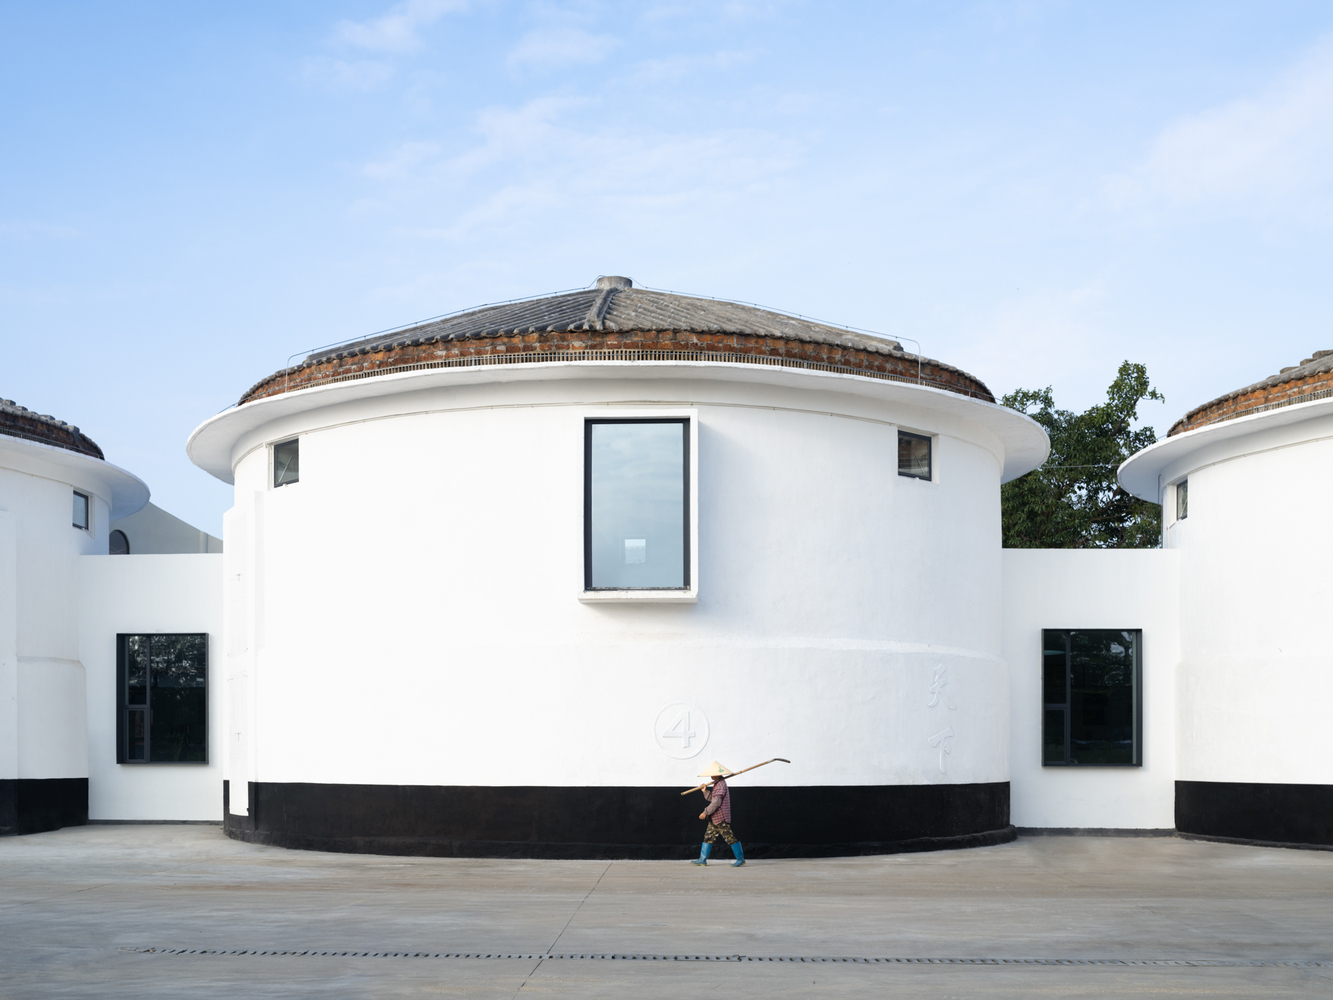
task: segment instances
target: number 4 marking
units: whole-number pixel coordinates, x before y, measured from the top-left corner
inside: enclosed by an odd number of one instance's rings
[[[690,728],[689,715],[687,711],[678,719],[673,726],[662,734],[663,738],[682,739],[682,748],[689,748],[691,739],[697,735]]]

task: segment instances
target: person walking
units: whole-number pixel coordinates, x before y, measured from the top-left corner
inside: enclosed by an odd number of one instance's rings
[[[715,760],[700,776],[712,778],[712,785],[701,790],[709,804],[698,818],[708,821],[699,858],[690,863],[705,867],[714,842],[721,837],[731,847],[735,858],[731,867],[745,866],[745,860],[742,846],[733,833],[731,826],[731,803],[725,777],[733,773]]]

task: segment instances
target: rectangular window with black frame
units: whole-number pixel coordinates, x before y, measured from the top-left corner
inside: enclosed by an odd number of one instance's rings
[[[663,419],[588,420],[585,424],[585,553],[585,590],[689,589],[690,572],[689,420]]]
[[[117,636],[118,742],[117,762],[124,764],[174,763],[207,763],[207,634],[121,634]]]
[[[86,495],[74,490],[73,495],[72,526],[79,529],[88,530],[90,526],[90,498]]]
[[[898,431],[898,472],[901,476],[929,481],[933,478],[932,457],[932,439],[928,436],[902,431]]]
[[[293,439],[272,445],[273,484],[274,488],[292,484],[299,482],[299,439]]]
[[[1043,630],[1043,766],[1139,766],[1142,762],[1142,701],[1141,630]]]

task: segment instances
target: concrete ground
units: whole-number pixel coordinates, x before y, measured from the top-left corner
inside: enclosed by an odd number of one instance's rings
[[[671,862],[582,862],[428,859],[298,852],[234,843],[213,826],[116,825],[0,839],[0,997],[415,997],[419,996],[668,998],[695,997],[1333,997],[1333,853],[1254,848],[1162,838],[1027,838],[996,848],[867,858],[754,862],[742,869]],[[807,961],[761,961],[754,958],[969,959],[1095,960],[1099,965]],[[751,960],[609,959],[611,955],[747,957]],[[178,954],[169,950],[245,951],[252,954]],[[257,955],[254,951],[355,953]],[[463,953],[517,957],[433,957]]]

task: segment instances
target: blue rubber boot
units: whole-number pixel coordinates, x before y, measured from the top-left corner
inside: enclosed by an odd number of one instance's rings
[[[692,861],[691,864],[705,866],[711,851],[711,843],[703,842],[701,853],[698,859]]]
[[[735,842],[731,846],[736,859],[731,866],[736,867],[744,866],[746,863],[741,842]]]

